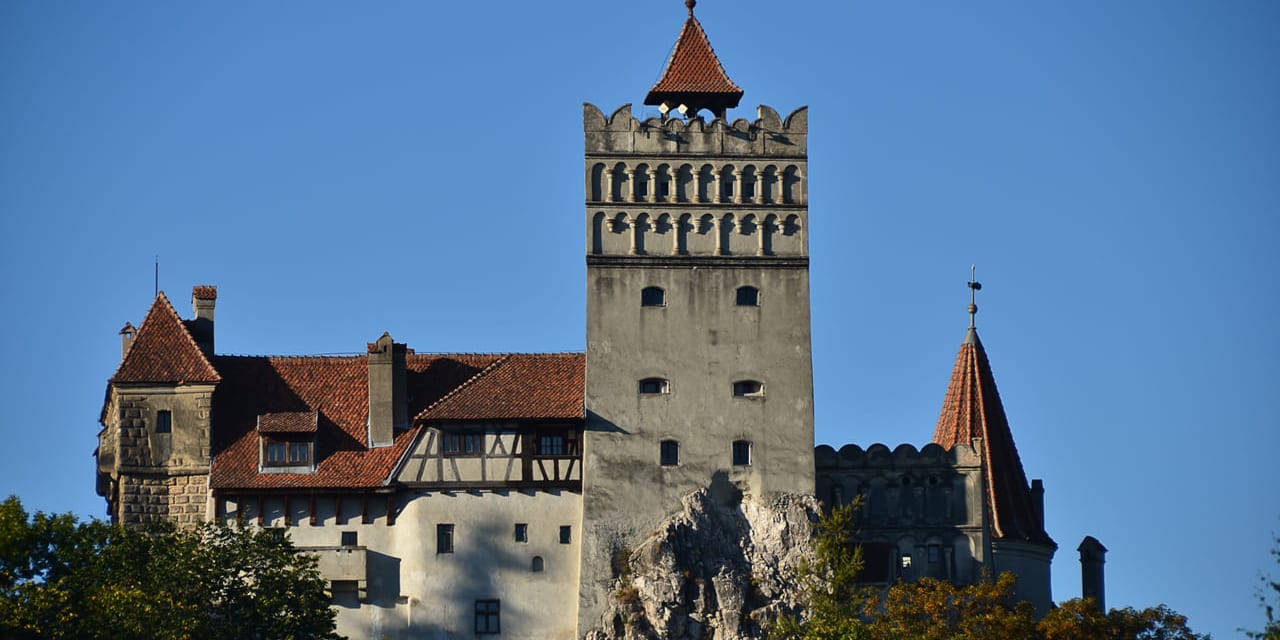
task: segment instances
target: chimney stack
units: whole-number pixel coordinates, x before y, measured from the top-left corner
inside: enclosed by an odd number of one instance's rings
[[[1033,479],[1031,483],[1030,495],[1031,503],[1035,513],[1036,522],[1040,530],[1044,531],[1044,493],[1045,491],[1042,479]]]
[[[207,357],[212,357],[214,353],[214,313],[217,295],[217,286],[199,285],[193,288],[192,298],[194,318],[189,324],[191,333],[197,344]]]
[[[121,358],[124,359],[132,345],[136,332],[136,330],[131,323],[127,322],[120,331],[121,341]]]
[[[1105,588],[1104,569],[1106,549],[1098,540],[1091,536],[1086,536],[1079,546],[1082,577],[1082,598],[1093,598],[1099,610],[1105,613]]]
[[[396,431],[408,428],[406,385],[406,345],[393,341],[389,333],[384,332],[376,342],[368,344],[368,399],[369,403],[368,426],[368,444],[370,448],[389,446],[393,443]]]

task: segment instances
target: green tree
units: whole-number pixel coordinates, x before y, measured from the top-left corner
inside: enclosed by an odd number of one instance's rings
[[[1264,609],[1266,620],[1264,628],[1260,631],[1245,631],[1247,636],[1255,640],[1280,640],[1280,619],[1277,615],[1277,609],[1280,605],[1280,578],[1272,577],[1261,577],[1262,586],[1259,588],[1257,596],[1260,606]],[[1280,535],[1274,535],[1275,546],[1270,550],[1273,557],[1280,565]],[[1275,603],[1270,599],[1276,599]]]
[[[1092,600],[1066,600],[1038,621],[1032,606],[1014,596],[1015,575],[1006,572],[994,578],[986,577],[971,585],[957,586],[942,580],[923,578],[914,582],[898,582],[885,589],[864,588],[856,581],[862,565],[859,547],[850,543],[853,535],[855,505],[835,509],[816,526],[814,561],[800,570],[802,612],[781,618],[767,630],[772,640],[1208,640],[1188,628],[1186,618],[1163,606],[1137,610],[1129,608],[1101,612]],[[1280,640],[1269,636],[1256,636],[1268,640]]]
[[[71,515],[28,514],[15,496],[0,503],[0,637],[19,639],[34,638],[135,639],[154,640],[247,638],[252,640],[334,638],[334,617],[313,557],[296,553],[288,539],[273,530],[237,529],[206,524],[191,530],[177,530],[167,525],[131,531],[96,520],[81,523]]]

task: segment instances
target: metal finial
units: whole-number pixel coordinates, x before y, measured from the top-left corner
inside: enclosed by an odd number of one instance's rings
[[[971,278],[967,285],[971,291],[971,300],[968,309],[970,317],[970,322],[969,329],[975,328],[975,318],[977,310],[976,301],[976,291],[981,290],[982,286],[976,279],[976,266],[971,264]]]
[[[696,0],[685,0],[685,6],[688,8],[689,16],[693,17],[694,8],[697,4]]]

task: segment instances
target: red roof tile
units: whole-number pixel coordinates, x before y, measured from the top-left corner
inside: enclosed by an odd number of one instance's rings
[[[692,10],[677,40],[663,75],[651,89],[644,104],[653,105],[668,103],[674,106],[685,104],[693,109],[707,108],[721,116],[725,108],[736,107],[743,93],[742,89],[732,82],[723,68],[698,20],[692,16]]]
[[[193,287],[193,299],[210,300],[216,300],[217,296],[217,287],[210,285],[198,285]]]
[[[262,414],[258,416],[257,430],[261,433],[315,433],[318,428],[318,411],[304,411],[302,412],[271,412]]]
[[[972,445],[974,438],[981,438],[981,454],[986,467],[987,499],[993,538],[1025,540],[1055,545],[1045,530],[1033,505],[1030,490],[996,386],[987,356],[975,330],[971,328],[960,348],[932,440],[948,450],[960,443]]]
[[[139,328],[132,344],[110,382],[115,383],[216,383],[221,379],[218,373],[197,345],[164,293],[160,291]]]
[[[417,419],[426,421],[523,420],[582,419],[584,415],[583,401],[585,360],[581,354],[510,354],[493,364],[419,414]]]
[[[417,428],[397,433],[392,446],[367,449],[368,387],[367,355],[335,357],[266,357],[218,356],[215,361],[224,378],[215,391],[213,401],[214,460],[211,484],[220,491],[281,488],[364,489],[384,486],[416,434]],[[434,405],[459,407],[478,419],[582,417],[582,356],[545,354],[483,355],[406,355],[406,390],[411,414],[416,415]],[[259,473],[259,415],[318,414],[316,471],[309,473]],[[493,380],[516,385],[511,391],[494,390],[486,380],[487,375],[504,372]],[[521,395],[542,391],[543,397],[517,402]],[[491,403],[487,413],[479,403],[487,393]]]

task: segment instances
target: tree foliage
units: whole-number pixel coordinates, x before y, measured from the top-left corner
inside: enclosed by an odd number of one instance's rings
[[[769,630],[770,640],[1208,640],[1188,628],[1186,618],[1163,606],[1137,610],[1129,608],[1101,612],[1092,600],[1074,599],[1062,603],[1038,620],[1030,603],[1015,599],[1013,573],[1004,573],[993,579],[987,577],[972,585],[960,586],[927,577],[914,582],[898,582],[885,589],[858,586],[857,577],[862,565],[860,551],[853,543],[855,505],[834,509],[816,528],[814,563],[801,569],[804,609],[799,615],[779,619]]]
[[[1260,578],[1262,584],[1257,593],[1258,600],[1265,613],[1266,622],[1264,628],[1260,631],[1245,631],[1247,636],[1255,640],[1280,640],[1280,614],[1277,610],[1280,606],[1280,577],[1273,576]],[[1280,565],[1280,535],[1274,535],[1275,546],[1270,550],[1273,557]]]
[[[145,530],[129,530],[96,520],[81,523],[71,515],[28,514],[15,496],[0,503],[0,638],[56,638],[170,640],[197,638],[254,640],[334,638],[334,617],[313,557],[296,553],[288,539],[272,530],[238,529],[207,524],[192,530],[177,530],[170,526],[158,526]]]

